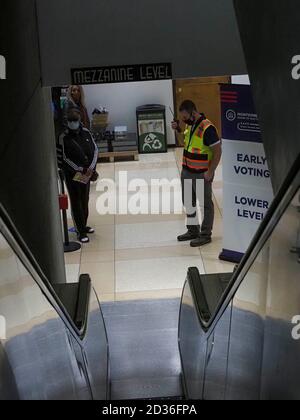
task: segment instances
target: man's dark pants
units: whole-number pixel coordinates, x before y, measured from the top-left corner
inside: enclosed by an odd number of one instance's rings
[[[212,195],[212,187],[213,181],[209,182],[205,180],[204,173],[194,173],[189,171],[185,168],[183,168],[181,176],[183,205],[184,205],[187,217],[187,224],[188,230],[194,233],[200,231],[201,235],[211,237],[214,223],[214,205]],[[197,199],[201,205],[204,201],[204,215],[201,227],[200,229],[197,207]]]

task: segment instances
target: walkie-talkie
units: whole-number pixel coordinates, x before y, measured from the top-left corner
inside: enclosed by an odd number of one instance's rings
[[[172,109],[171,108],[170,106],[169,108],[171,113],[173,117],[173,122],[177,123],[177,127],[176,131],[179,133],[181,133],[180,122],[178,119],[175,119],[175,115]]]

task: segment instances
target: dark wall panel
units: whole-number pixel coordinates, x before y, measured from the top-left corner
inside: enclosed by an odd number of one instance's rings
[[[0,80],[0,113],[1,125],[0,158],[0,199],[25,241],[51,282],[65,282],[65,276],[60,219],[58,205],[58,194],[56,170],[55,143],[54,131],[50,103],[50,96],[48,90],[42,89],[39,60],[39,48],[37,32],[35,1],[31,0],[17,0],[13,2],[5,0],[1,2],[0,27],[0,54],[5,56],[7,61],[7,80]]]
[[[292,58],[300,53],[300,0],[235,0],[235,5],[244,51],[253,88],[254,97],[262,128],[265,148],[272,176],[272,180],[275,191],[279,188],[292,164],[300,152],[300,80],[296,81],[292,77]]]
[[[37,0],[38,8],[43,80],[44,86],[58,86],[70,83],[70,68],[75,67],[166,62],[172,62],[174,78],[182,78],[242,74],[246,72],[246,68],[232,0],[190,0],[186,4],[181,0],[116,0],[112,1],[102,0]]]
[[[5,56],[7,65],[7,81],[0,81],[1,102],[0,100],[0,116],[2,124],[6,121],[5,128],[5,137],[1,135],[0,150],[0,155],[14,130],[15,126],[27,107],[31,97],[41,78],[40,72],[39,54],[36,21],[35,0],[16,0],[12,1],[6,0],[1,0],[0,21],[0,54]]]

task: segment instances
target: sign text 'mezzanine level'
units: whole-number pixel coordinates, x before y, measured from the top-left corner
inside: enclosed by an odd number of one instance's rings
[[[133,82],[146,81],[165,80],[172,79],[172,67],[170,63],[159,63],[161,64],[137,65],[116,66],[110,67],[98,67],[92,68],[72,69],[71,71],[73,85],[82,85],[97,84],[114,83]]]

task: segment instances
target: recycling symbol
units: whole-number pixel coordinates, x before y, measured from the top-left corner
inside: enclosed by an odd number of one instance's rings
[[[163,144],[162,143],[154,133],[151,133],[146,136],[145,141],[143,148],[143,151],[160,150],[163,146]]]

